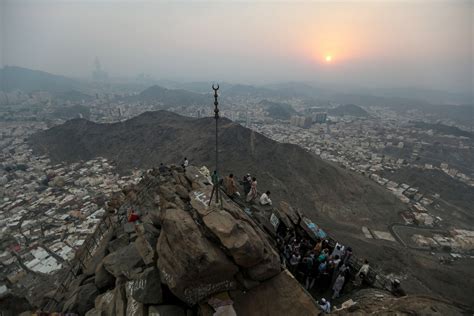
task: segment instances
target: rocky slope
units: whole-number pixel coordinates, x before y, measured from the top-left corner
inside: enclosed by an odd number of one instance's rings
[[[363,225],[375,230],[387,231],[390,224],[401,221],[398,213],[406,208],[386,190],[365,178],[322,160],[298,146],[278,143],[228,120],[222,118],[219,131],[221,168],[223,175],[232,172],[239,178],[248,171],[257,177],[259,191],[270,190],[274,201],[286,200],[330,233],[334,237],[357,250],[361,257],[365,257],[388,273],[393,273],[402,278],[407,291],[411,293],[433,294],[464,302],[471,302],[468,289],[474,289],[470,279],[474,271],[464,262],[451,266],[440,265],[437,257],[409,250],[395,242],[376,239],[366,239],[360,230]],[[74,120],[33,136],[29,141],[37,152],[48,154],[53,161],[73,161],[100,156],[115,160],[124,173],[134,167],[147,168],[158,166],[160,162],[169,163],[179,163],[186,155],[192,164],[212,166],[214,159],[214,122],[212,118],[196,119],[188,118],[164,111],[145,113],[128,121],[112,124],[97,124],[84,120]]]
[[[221,174],[234,173],[239,178],[248,172],[257,177],[260,191],[270,189],[275,200],[291,198],[293,204],[311,215],[324,216],[328,223],[338,221],[349,223],[370,217],[375,222],[397,217],[397,212],[404,208],[393,196],[364,177],[349,172],[335,165],[323,161],[314,155],[295,145],[278,143],[226,119],[221,119],[219,136],[220,144]],[[214,160],[214,122],[212,118],[192,119],[164,111],[146,113],[125,122],[113,124],[97,124],[84,120],[73,120],[34,136],[30,141],[33,147],[39,152],[48,154],[54,161],[74,161],[100,156],[115,160],[120,168],[125,171],[134,167],[149,168],[163,163],[178,163],[186,156],[195,165],[210,165]]]
[[[225,196],[222,206],[207,204],[212,187],[208,179],[196,167],[188,167],[185,173],[181,168],[175,168],[165,175],[153,170],[135,187],[127,188],[117,200],[122,201],[109,203],[109,211],[116,211],[112,218],[125,214],[131,207],[141,215],[139,224],[118,222],[108,238],[104,238],[94,255],[94,259],[68,287],[68,291],[57,299],[60,303],[53,309],[83,315],[212,315],[217,311],[237,311],[238,315],[306,315],[318,315],[317,304],[290,274],[282,269],[279,255],[270,236],[245,212]],[[259,300],[260,304],[254,304],[254,300]]]
[[[107,203],[108,217],[116,223],[104,235],[90,260],[72,282],[54,296],[58,303],[51,310],[90,316],[126,315],[130,316],[163,315],[168,316],[201,315],[256,315],[322,315],[315,301],[289,272],[282,267],[272,235],[259,219],[263,213],[252,207],[252,212],[245,211],[224,195],[221,206],[208,203],[212,186],[206,174],[192,166],[184,170],[174,167],[168,172],[149,171],[138,185],[126,188]],[[429,297],[416,297],[394,298],[389,292],[373,289],[345,293],[356,303],[351,306],[339,306],[335,313],[344,314],[388,313],[407,314],[456,315],[465,311],[444,301],[437,301]],[[300,215],[285,202],[272,210],[280,220],[295,229],[298,225]],[[131,207],[141,215],[138,223],[126,223],[122,218]]]

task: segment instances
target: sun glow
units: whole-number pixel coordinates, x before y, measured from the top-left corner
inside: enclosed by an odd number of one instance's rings
[[[329,63],[332,61],[332,55],[326,55],[325,60],[328,64]]]

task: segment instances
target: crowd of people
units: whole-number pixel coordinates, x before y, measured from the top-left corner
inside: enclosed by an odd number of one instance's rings
[[[301,284],[310,292],[320,295],[326,294],[330,290],[332,294],[331,299],[336,299],[341,295],[349,281],[352,280],[353,272],[349,263],[353,253],[351,248],[338,243],[332,247],[327,239],[317,239],[315,243],[311,239],[299,236],[293,231],[288,229],[285,233],[278,234],[277,241],[282,262]],[[355,275],[354,286],[359,286],[366,280],[370,268],[369,263],[366,259],[364,264],[359,271]],[[328,312],[331,310],[331,302],[327,299],[323,298],[317,302],[323,311]]]
[[[367,258],[358,271],[353,271],[350,262],[353,253],[351,248],[338,243],[332,247],[327,239],[318,239],[314,240],[299,234],[294,230],[287,229],[286,231],[277,230],[277,242],[282,263],[308,291],[319,296],[330,293],[332,300],[339,298],[348,284],[355,287],[359,287],[368,282],[370,267]],[[248,203],[258,203],[263,206],[271,206],[270,191],[265,192],[258,196],[256,177],[247,173],[239,183],[243,186],[244,199]],[[232,173],[220,180],[225,192],[230,198],[241,197],[234,175]],[[330,299],[322,298],[317,302],[324,313],[329,313],[332,309]],[[400,288],[400,280],[393,280],[391,292],[398,296],[405,295],[404,291]],[[182,167],[186,168],[189,163],[185,157]],[[213,181],[218,181],[215,171]]]
[[[366,279],[368,275],[370,267],[367,259],[354,277],[349,264],[352,254],[352,249],[341,244],[331,246],[328,240],[324,239],[317,239],[316,242],[311,239],[306,237],[302,237],[293,230],[288,230],[278,233],[277,242],[279,249],[282,262],[295,277],[307,290],[320,295],[326,294],[330,290],[332,300],[337,299],[343,292],[347,284],[354,278],[353,285],[360,286]],[[258,197],[257,184],[257,179],[249,174],[246,174],[240,183],[243,187],[243,192],[247,203],[258,203],[261,205],[273,205],[270,196],[270,191],[266,191]],[[230,174],[223,179],[223,186],[226,193],[229,197],[233,198],[240,195],[235,179],[234,174]],[[331,310],[331,303],[328,299],[322,298],[318,303],[323,311],[328,312]]]
[[[307,238],[297,236],[295,232],[288,230],[284,237],[280,234],[277,239],[282,261],[299,281],[304,285],[307,290],[312,290],[316,288],[321,292],[325,292],[328,288],[334,292],[332,298],[338,298],[349,278],[350,270],[349,261],[352,256],[352,251],[351,247],[346,247],[338,243],[332,248],[327,239],[317,239],[315,243]],[[368,274],[368,270],[360,271],[358,276],[362,279]]]

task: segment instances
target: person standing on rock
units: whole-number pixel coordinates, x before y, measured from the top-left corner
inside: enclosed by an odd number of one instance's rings
[[[165,164],[161,163],[160,162],[159,171],[161,174],[165,174],[167,171],[167,167],[163,165]]]
[[[250,202],[254,201],[257,197],[257,181],[255,177],[253,177],[252,180],[251,187],[249,193],[248,192],[247,197],[246,201],[248,202]]]
[[[188,160],[185,156],[182,164],[183,169],[186,169],[187,166],[188,168],[189,162]]]
[[[242,182],[244,189],[245,196],[246,195],[248,195],[249,191],[250,193],[252,179],[249,173],[246,174],[248,175],[245,175]]]
[[[234,178],[233,174],[229,174],[224,180],[224,184],[225,190],[227,195],[232,198],[236,195],[239,195],[236,184]]]
[[[294,275],[296,275],[298,265],[300,261],[301,257],[296,251],[292,256],[290,260],[290,272]]]
[[[342,273],[337,277],[332,289],[333,289],[333,294],[332,299],[338,298],[341,291],[345,282],[345,278],[344,273]]]
[[[353,251],[352,253],[352,248],[350,247],[346,247],[348,248],[344,251],[344,255],[342,261],[342,262],[347,265],[349,262],[351,258]]]

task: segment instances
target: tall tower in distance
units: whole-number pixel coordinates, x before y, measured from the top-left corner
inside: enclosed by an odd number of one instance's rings
[[[106,81],[108,78],[108,74],[102,68],[99,58],[96,55],[94,62],[95,69],[94,70],[92,73],[92,78],[97,81]]]

